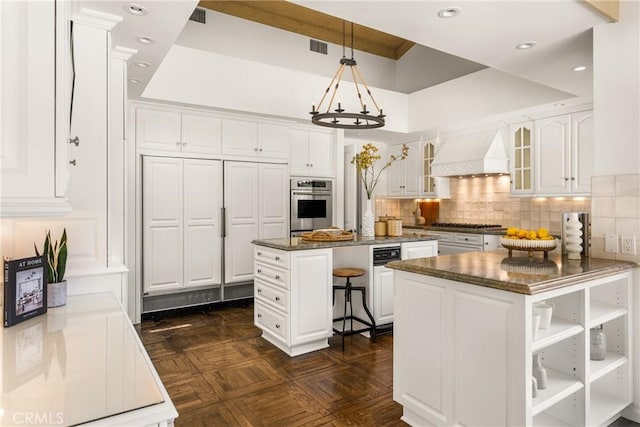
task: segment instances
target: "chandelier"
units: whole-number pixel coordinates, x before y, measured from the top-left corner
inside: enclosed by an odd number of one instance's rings
[[[339,62],[340,65],[331,82],[324,93],[317,107],[313,104],[311,114],[313,123],[320,126],[345,129],[371,129],[383,127],[385,124],[384,115],[382,109],[375,100],[372,94],[358,69],[357,64],[353,56],[353,23],[351,23],[351,58],[347,59],[345,55],[345,23],[343,20],[343,55]],[[344,71],[348,66],[351,71],[360,110],[359,112],[349,112],[342,108],[342,104],[337,94]],[[378,115],[371,115],[371,111],[367,110],[367,103],[363,96],[363,91],[367,95],[373,105],[377,111]],[[330,92],[332,87],[334,88],[329,97],[326,109],[323,113],[322,108],[323,104]],[[338,108],[332,109],[335,100]]]

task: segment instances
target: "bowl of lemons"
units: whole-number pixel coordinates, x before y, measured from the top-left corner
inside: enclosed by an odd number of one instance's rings
[[[554,236],[550,235],[548,230],[542,227],[535,230],[516,228],[518,227],[508,227],[505,236],[501,236],[500,240],[503,247],[509,250],[509,256],[512,256],[512,250],[529,251],[529,256],[533,256],[533,252],[540,251],[544,252],[544,258],[548,258],[548,252],[556,248],[557,244],[557,240]]]

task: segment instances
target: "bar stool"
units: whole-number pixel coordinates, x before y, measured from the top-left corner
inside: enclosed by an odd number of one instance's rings
[[[334,318],[332,322],[342,321],[342,331],[334,327],[333,331],[342,336],[342,349],[344,352],[344,339],[345,335],[352,335],[368,331],[370,331],[371,340],[375,343],[375,322],[373,317],[367,306],[366,299],[366,288],[361,286],[352,286],[350,279],[356,277],[364,276],[365,270],[358,268],[337,268],[333,270],[333,277],[347,278],[345,286],[333,285],[333,303],[335,306],[335,295],[337,290],[344,290],[344,313],[342,317]],[[362,305],[369,319],[369,322],[353,315],[352,294],[354,291],[361,292],[362,298]],[[353,324],[354,320],[366,326],[366,328],[354,329]],[[347,319],[350,321],[350,329],[345,331]],[[347,317],[347,304],[349,305],[350,312]]]

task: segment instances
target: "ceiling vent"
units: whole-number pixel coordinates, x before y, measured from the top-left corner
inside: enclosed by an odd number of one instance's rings
[[[310,51],[320,53],[326,55],[327,55],[327,43],[320,41],[312,39],[310,39]]]
[[[200,8],[196,8],[191,15],[189,19],[189,20],[197,22],[204,24],[206,23],[206,13],[205,9]]]

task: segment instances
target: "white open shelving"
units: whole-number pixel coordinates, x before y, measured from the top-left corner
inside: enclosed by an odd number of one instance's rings
[[[628,360],[626,356],[613,352],[608,351],[606,354],[605,359],[601,361],[589,360],[590,375],[590,381],[593,382],[628,362]]]
[[[547,388],[538,390],[538,395],[533,400],[532,415],[536,415],[577,391],[583,388],[584,384],[578,379],[574,377],[552,369],[547,368]]]
[[[603,425],[619,414],[631,401],[631,364],[628,351],[631,347],[630,317],[631,274],[620,274],[592,281],[584,287],[563,294],[557,293],[549,299],[555,306],[550,328],[538,331],[537,338],[530,343],[531,354],[540,353],[547,373],[547,389],[537,391],[537,396],[531,399],[532,426]],[[605,334],[607,350],[603,361],[590,360],[590,329],[602,325]]]
[[[537,338],[532,342],[532,352],[536,352],[544,348],[571,337],[579,334],[584,330],[583,326],[575,322],[557,318],[553,318],[549,328],[545,329],[539,329]]]

